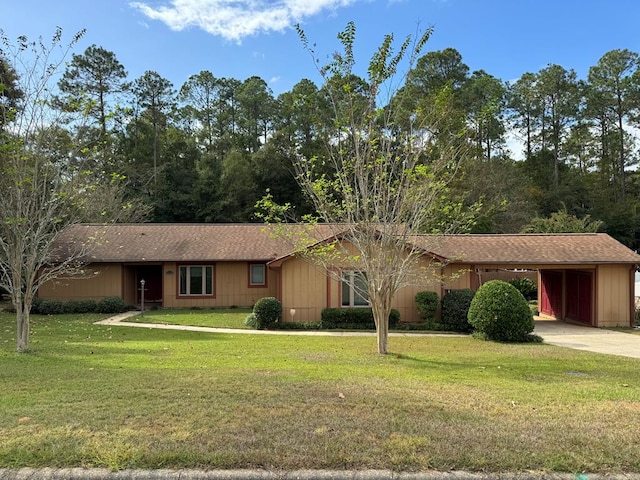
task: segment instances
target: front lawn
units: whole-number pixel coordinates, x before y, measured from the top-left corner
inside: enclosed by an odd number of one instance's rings
[[[251,309],[245,309],[236,308],[232,309],[213,309],[197,310],[175,309],[162,309],[146,311],[143,316],[139,315],[126,320],[129,321],[143,323],[153,323],[197,326],[221,328],[234,328],[247,329],[248,327],[244,324],[244,320],[251,311]]]
[[[387,468],[399,470],[456,469],[483,471],[545,470],[571,472],[640,472],[640,429],[636,427],[640,412],[640,360],[594,354],[540,344],[512,345],[488,343],[469,338],[433,337],[391,337],[389,356],[375,355],[375,339],[368,337],[267,336],[154,330],[92,324],[99,316],[33,317],[30,354],[15,354],[15,318],[0,313],[0,467],[106,466],[110,468],[230,468],[259,467],[278,469],[317,468]]]

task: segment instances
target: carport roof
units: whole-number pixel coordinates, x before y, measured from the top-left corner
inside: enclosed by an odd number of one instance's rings
[[[525,265],[560,264],[618,264],[623,263],[640,264],[640,255],[604,233],[589,233],[585,234],[526,234],[446,235],[437,239],[429,235],[412,236],[413,243],[438,256],[457,263]]]

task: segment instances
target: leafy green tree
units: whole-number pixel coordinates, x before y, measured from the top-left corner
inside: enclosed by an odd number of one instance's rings
[[[82,55],[73,54],[58,84],[58,88],[62,94],[58,99],[63,108],[72,111],[83,111],[96,120],[99,125],[100,136],[104,137],[108,130],[108,121],[113,112],[113,106],[110,102],[114,100],[114,96],[127,91],[130,85],[126,82],[127,73],[124,67],[117,59],[114,53],[96,45],[90,45]]]
[[[477,146],[478,156],[490,162],[494,150],[500,150],[504,145],[504,136],[506,131],[504,123],[503,116],[506,106],[506,89],[502,82],[484,71],[480,70],[475,72],[465,81],[461,94],[463,103],[468,114],[468,118],[474,130],[474,138]]]
[[[167,119],[176,105],[176,94],[170,81],[162,77],[157,72],[147,71],[142,76],[133,82],[132,92],[135,97],[138,109],[141,109],[141,116],[151,124],[153,133],[152,149],[153,167],[153,181],[157,181],[157,175],[160,152],[160,137],[161,131],[165,130],[167,125]]]
[[[640,58],[637,53],[625,50],[615,50],[605,53],[595,66],[591,67],[588,74],[589,106],[593,118],[599,122],[603,155],[607,150],[615,152],[615,162],[612,173],[617,180],[621,200],[625,202],[626,192],[626,169],[638,162],[632,154],[635,144],[634,137],[628,134],[630,128],[629,125],[639,111],[638,102],[640,98]]]
[[[173,126],[169,126],[164,134],[164,141],[163,168],[159,171],[157,182],[154,186],[155,193],[151,199],[153,209],[151,219],[156,222],[195,222],[199,220],[196,213],[198,208],[196,195],[199,178],[197,165],[201,158],[201,151],[195,139],[186,132]],[[216,191],[209,191],[209,202],[217,202]]]
[[[49,88],[55,71],[61,66],[68,51],[79,39],[83,33],[76,34],[67,48],[61,45],[62,31],[58,28],[49,47],[42,42],[32,43],[21,37],[16,47],[3,35],[2,42],[7,61],[16,73],[17,85],[22,94],[20,107],[14,112],[2,110],[4,130],[0,131],[0,257],[0,286],[7,291],[16,310],[17,336],[17,352],[24,352],[28,350],[30,314],[33,299],[40,285],[59,276],[77,273],[91,247],[91,242],[68,242],[66,251],[55,250],[54,246],[67,225],[83,221],[108,222],[131,211],[122,202],[120,176],[111,177],[107,182],[99,183],[94,175],[87,175],[83,166],[64,166],[65,161],[58,156],[58,151],[82,151],[86,146],[75,143],[60,148],[61,128],[69,120],[65,114],[51,109],[51,94]],[[54,53],[62,48],[62,57],[57,59]]]
[[[10,122],[15,116],[20,105],[20,102],[24,95],[19,86],[19,80],[18,75],[13,67],[4,57],[0,51],[0,131],[4,128],[5,123]]]
[[[542,100],[542,127],[540,133],[541,150],[549,149],[553,156],[553,186],[557,188],[559,184],[560,164],[564,159],[564,142],[567,130],[576,122],[579,102],[578,97],[578,85],[575,71],[571,70],[568,71],[559,65],[550,65],[538,72],[537,86],[539,94]]]
[[[508,106],[511,113],[510,117],[512,125],[524,141],[525,147],[525,158],[530,158],[534,150],[534,136],[541,123],[540,120],[542,107],[540,97],[536,88],[537,80],[537,75],[533,73],[527,72],[522,75],[514,84],[509,86],[508,93]]]
[[[235,149],[228,152],[222,164],[221,179],[221,204],[217,221],[230,222],[244,222],[249,221],[255,205],[261,195],[257,191],[256,185],[253,177],[253,173],[248,153]]]
[[[407,84],[415,89],[421,96],[426,96],[439,91],[448,84],[456,92],[462,89],[469,75],[469,67],[462,62],[462,56],[455,48],[447,48],[443,50],[428,52],[417,60],[415,67],[410,71]]]
[[[256,76],[252,76],[244,81],[237,91],[236,100],[237,100],[239,117],[238,116],[239,133],[242,139],[242,147],[251,153],[258,151],[261,146],[267,142],[268,138],[272,132],[275,118],[276,102],[271,91],[264,80]]]
[[[334,54],[331,61],[320,69],[324,81],[323,90],[333,111],[333,123],[322,125],[330,134],[326,143],[327,155],[321,158],[298,157],[295,164],[300,184],[313,203],[319,218],[332,231],[335,242],[299,252],[311,261],[324,268],[328,275],[335,275],[335,265],[347,266],[357,271],[366,272],[366,281],[362,281],[363,276],[353,275],[351,286],[369,299],[376,325],[378,353],[386,354],[388,350],[388,322],[392,300],[400,288],[410,284],[425,283],[425,272],[420,267],[423,249],[409,242],[410,236],[429,220],[448,178],[447,169],[455,166],[465,152],[459,140],[460,132],[450,137],[446,146],[444,135],[439,136],[437,149],[424,124],[417,125],[414,134],[400,139],[392,133],[392,121],[397,117],[390,102],[394,92],[381,104],[384,86],[392,84],[400,62],[407,56],[411,68],[431,34],[430,29],[413,43],[409,37],[395,50],[393,35],[387,35],[369,61],[365,88],[359,88],[360,82],[353,82],[355,25],[351,22],[338,36],[344,50]],[[429,127],[436,128],[439,121],[447,121],[447,111],[440,111],[434,106],[430,110]],[[303,32],[299,30],[304,46],[316,57]]]
[[[537,217],[531,220],[523,229],[523,233],[594,233],[600,230],[603,226],[603,222],[599,220],[594,220],[588,215],[582,218],[569,214],[566,207],[545,218]]]

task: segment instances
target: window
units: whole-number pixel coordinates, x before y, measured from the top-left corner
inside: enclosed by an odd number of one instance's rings
[[[342,307],[360,307],[369,306],[367,290],[366,275],[364,272],[354,271],[342,271],[341,294],[341,303]]]
[[[179,295],[190,296],[213,295],[213,266],[195,265],[191,266],[179,266]]]
[[[266,286],[266,266],[263,264],[249,264],[249,285],[253,287],[258,286]]]

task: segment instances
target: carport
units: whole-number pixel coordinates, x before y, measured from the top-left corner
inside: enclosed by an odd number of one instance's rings
[[[549,318],[598,327],[633,326],[635,307],[635,271],[640,262],[640,255],[606,234],[594,233],[590,234],[523,234],[501,235],[454,235],[446,237],[434,252],[442,258],[452,259],[447,267],[448,271],[469,271],[467,275],[456,281],[455,288],[469,288],[476,289],[490,278],[492,272],[514,271],[514,278],[519,271],[538,271],[538,303],[540,314]]]

